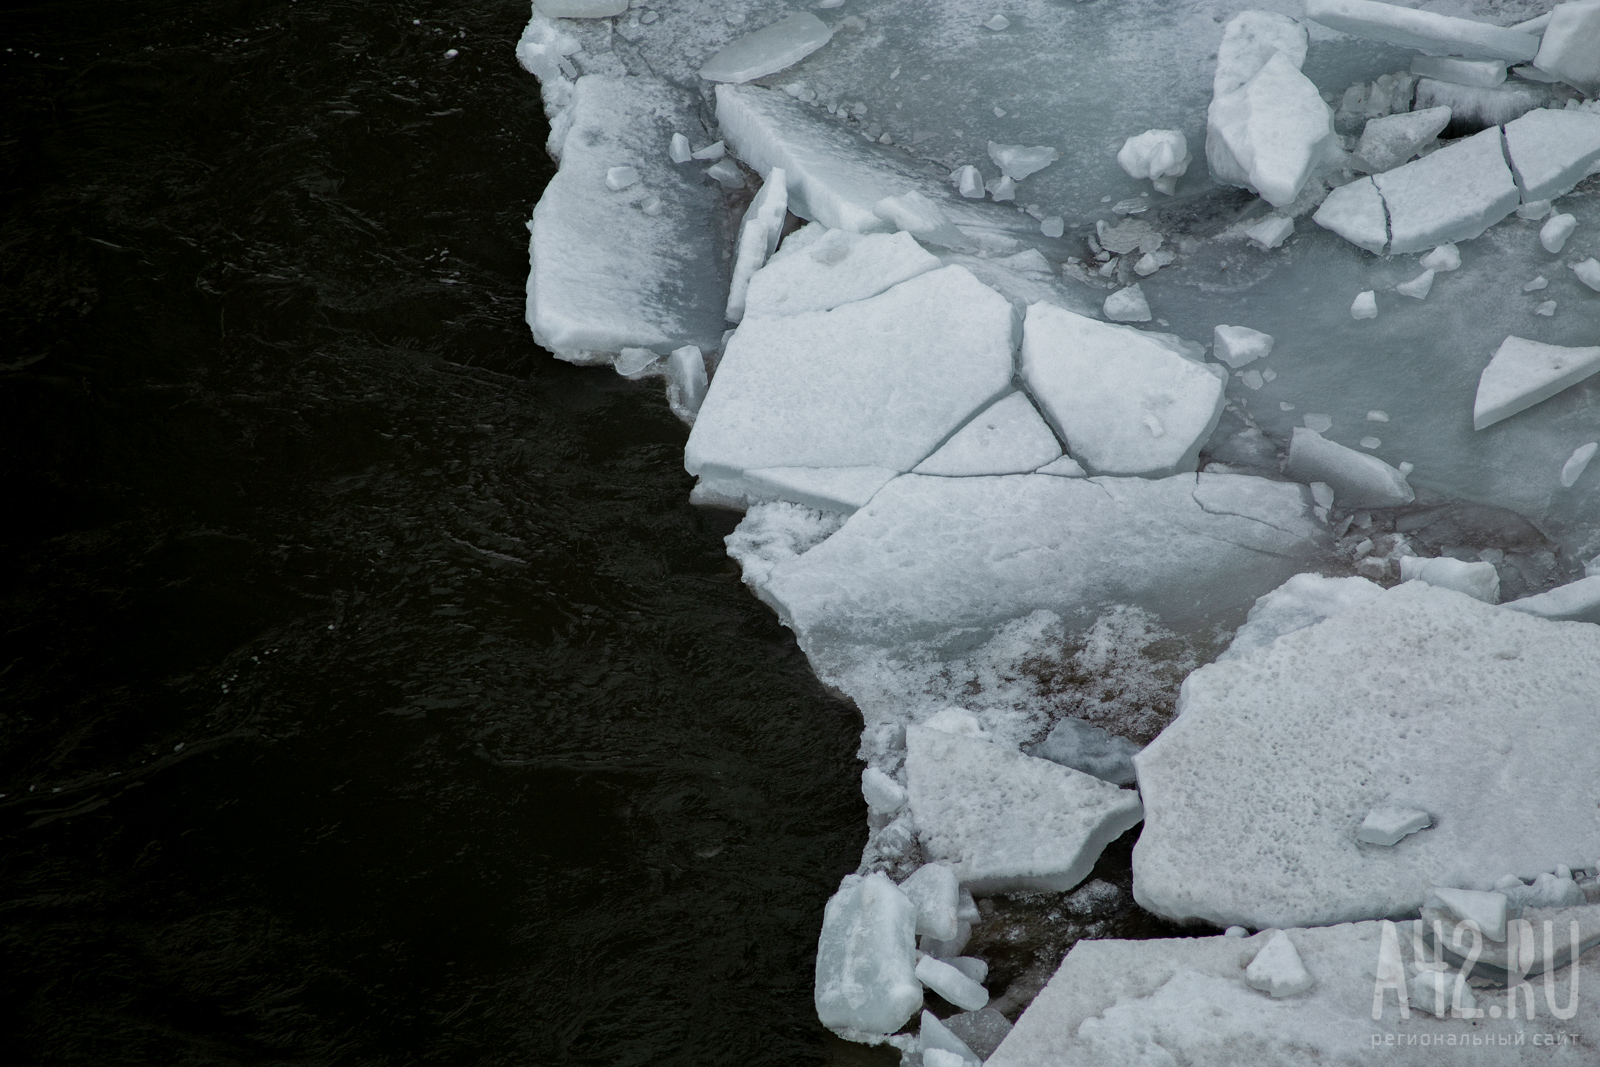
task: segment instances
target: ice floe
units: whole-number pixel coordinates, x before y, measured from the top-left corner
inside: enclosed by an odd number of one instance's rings
[[[1600,371],[1600,346],[1576,348],[1548,344],[1511,335],[1503,341],[1481,374],[1473,407],[1473,429],[1481,430],[1532,407]]]

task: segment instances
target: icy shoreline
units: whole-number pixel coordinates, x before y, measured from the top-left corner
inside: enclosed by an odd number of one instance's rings
[[[823,0],[812,13],[758,0],[680,9],[643,0],[540,0],[516,53],[541,83],[559,169],[530,222],[529,327],[560,358],[657,378],[692,431],[685,452],[697,503],[747,512],[728,544],[749,585],[793,631],[820,678],[861,710],[870,835],[861,866],[829,904],[816,965],[819,1016],[845,1037],[894,1044],[929,1067],[998,1062],[1285,1062],[1285,1046],[1250,1020],[1283,997],[1329,1056],[1353,1056],[1349,985],[1383,979],[1378,955],[1351,973],[1378,924],[1329,925],[1421,915],[1504,924],[1555,907],[1600,912],[1600,766],[1580,750],[1600,725],[1600,595],[1583,562],[1600,555],[1600,498],[1587,465],[1600,431],[1600,287],[1600,103],[1600,2],[1456,18],[1363,0],[1313,0],[1306,9],[1026,2],[978,15],[965,5]],[[972,895],[1073,890],[1110,843],[1142,818],[1132,895],[1168,920],[1303,930],[1200,950],[1201,940],[1134,942],[1122,956],[1074,950],[1035,1007],[1020,986],[990,1004],[985,960],[961,955],[983,917]],[[1464,977],[1431,1035],[1483,1034]],[[1088,1010],[1075,968],[1092,958],[1119,995]],[[1414,951],[1402,987],[1421,1003],[1437,989]],[[959,1013],[916,1017],[927,990]],[[1600,1039],[1583,1019],[1568,1025],[1580,1046]],[[1600,978],[1590,955],[1563,973]]]

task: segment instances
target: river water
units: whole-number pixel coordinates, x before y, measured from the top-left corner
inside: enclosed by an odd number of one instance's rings
[[[811,1010],[811,967],[823,901],[858,859],[866,828],[853,756],[860,719],[821,690],[787,632],[742,587],[721,543],[733,520],[691,508],[680,456],[685,434],[653,384],[567,367],[535,348],[522,321],[527,217],[551,171],[537,83],[513,61],[525,0],[376,4],[337,0],[42,1],[1,15],[4,354],[0,366],[0,616],[0,1029],[14,1064],[789,1064],[859,1056],[826,1039]]]

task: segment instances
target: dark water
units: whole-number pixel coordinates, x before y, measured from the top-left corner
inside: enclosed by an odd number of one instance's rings
[[[811,1010],[810,971],[823,900],[858,858],[865,825],[853,761],[857,716],[822,693],[787,634],[742,588],[721,547],[728,521],[690,509],[680,461],[684,433],[654,387],[563,366],[533,346],[521,321],[527,216],[550,171],[537,86],[511,56],[526,2],[41,2],[1,15],[0,266],[5,341],[0,370],[0,793],[0,1027],[7,1064],[738,1064],[818,1062],[830,1052]]]

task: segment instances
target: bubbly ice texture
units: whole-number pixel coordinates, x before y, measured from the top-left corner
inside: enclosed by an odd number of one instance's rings
[[[847,875],[826,907],[817,951],[814,995],[818,1016],[824,1025],[846,1036],[887,1035],[896,1031],[922,1007],[922,987],[915,975],[915,945],[916,907],[883,873],[873,873],[866,875]]]
[[[1093,473],[1160,477],[1195,468],[1199,450],[1219,421],[1224,401],[1223,379],[1206,366],[1177,353],[1165,340],[1125,326],[1109,325],[1041,302],[1030,307],[1024,324],[1020,365],[1022,376],[1075,458]]]
[[[1480,22],[1368,0],[1306,0],[1305,17],[1332,29],[1372,40],[1418,49],[1425,53],[1522,61],[1534,59],[1540,47],[1539,38],[1531,34]]]
[[[1098,778],[989,741],[913,725],[906,730],[906,769],[911,806],[924,852],[949,864],[965,887],[979,894],[1023,889],[1059,891],[1070,888],[1086,877],[1106,845],[1140,821],[1139,795]]]
[[[1256,927],[1337,923],[1414,911],[1429,883],[1487,890],[1506,871],[1527,876],[1600,849],[1600,753],[1578,739],[1600,726],[1593,694],[1600,683],[1600,628],[1536,619],[1420,583],[1408,583],[1240,657],[1203,667],[1186,679],[1176,721],[1135,759],[1147,820],[1134,851],[1134,896],[1144,907],[1170,918]],[[1378,803],[1402,803],[1432,812],[1439,824],[1392,849],[1362,849],[1357,840],[1358,825]],[[1485,760],[1493,761],[1496,786],[1488,788],[1480,775]]]
[[[909,471],[964,421],[1009,388],[1012,372],[1012,316],[1010,304],[959,267],[946,267],[908,280],[875,297],[827,311],[782,317],[747,317],[729,341],[685,449],[685,468],[692,474],[726,478],[754,468],[875,466]]]
[[[776,255],[752,277],[745,301],[745,313],[756,316],[778,316],[830,310],[841,305],[875,296],[895,285],[938,268],[942,263],[906,233],[860,235],[846,230],[828,230],[814,223],[790,236]]]
[[[719,195],[676,167],[660,151],[675,129],[695,124],[693,97],[670,86],[638,79],[590,75],[577,80],[559,124],[553,125],[551,145],[562,162],[546,188],[530,221],[530,271],[527,288],[527,320],[536,341],[563,359],[577,363],[607,363],[624,347],[642,347],[663,354],[689,343],[711,351],[719,347],[728,276],[718,249]],[[607,171],[625,166],[635,171],[639,179],[619,189],[607,188]],[[640,207],[652,195],[667,206],[658,216],[647,215]]]
[[[1563,1049],[1516,1045],[1517,1035],[1535,1024],[1521,1016],[1508,1019],[1506,990],[1476,989],[1482,1018],[1416,1018],[1422,1006],[1411,1002],[1403,1019],[1394,988],[1407,982],[1417,959],[1409,925],[1372,921],[1313,929],[1265,930],[1250,938],[1206,937],[1142,940],[1080,940],[987,1063],[991,1067],[1048,1067],[1065,1064],[1123,1067],[1180,1062],[1198,1067],[1238,1067],[1242,1064],[1380,1063],[1387,1067],[1496,1067],[1537,1063],[1580,1067],[1600,1037],[1600,1025],[1591,1011],[1559,1023],[1577,1038]],[[1281,935],[1290,940],[1316,986],[1302,995],[1278,1001],[1246,987],[1242,962]],[[1600,979],[1600,955],[1584,955],[1576,978],[1562,973],[1555,995],[1559,1003],[1575,979],[1580,990]],[[1383,989],[1378,1019],[1373,1018],[1375,973]],[[1414,1040],[1421,1024],[1431,1033],[1427,1046]],[[1447,972],[1446,999],[1454,995],[1455,970]],[[1549,1013],[1541,990],[1537,1013],[1548,1023]]]
[[[999,475],[1031,472],[1062,457],[1062,450],[1055,436],[1024,393],[1014,392],[996,401],[959,430],[934,453],[914,468],[914,473],[950,476]]]
[[[700,77],[712,82],[743,83],[786,69],[827,44],[834,31],[810,12],[799,12],[733,41],[713,56],[699,70]]]

